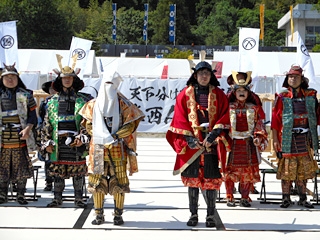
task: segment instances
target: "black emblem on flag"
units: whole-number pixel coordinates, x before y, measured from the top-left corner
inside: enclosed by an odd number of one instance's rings
[[[245,38],[242,43],[242,45],[245,50],[250,50],[254,48],[256,44],[256,43],[255,39],[254,39],[250,37],[246,38]]]
[[[86,55],[86,52],[82,49],[78,48],[74,50],[72,54],[73,57],[75,54],[78,54],[78,58],[76,59],[80,60],[84,59]]]
[[[5,49],[9,49],[9,48],[13,47],[14,43],[14,39],[13,37],[9,35],[6,35],[2,37],[0,41],[1,47]]]
[[[310,56],[308,51],[305,45],[302,44],[300,47],[301,52],[305,55],[309,57]]]

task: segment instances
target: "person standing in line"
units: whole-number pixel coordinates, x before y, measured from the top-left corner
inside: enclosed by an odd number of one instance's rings
[[[65,186],[65,179],[72,178],[75,198],[74,202],[77,207],[85,208],[86,204],[83,200],[83,188],[84,178],[87,173],[86,157],[89,138],[84,128],[81,127],[82,116],[78,113],[85,103],[92,99],[91,95],[78,92],[84,87],[84,83],[77,75],[81,69],[74,69],[76,64],[77,54],[73,58],[73,63],[72,67],[62,67],[61,61],[62,57],[57,55],[58,63],[61,71],[54,69],[53,71],[58,75],[52,85],[52,87],[57,93],[53,95],[48,102],[41,132],[41,155],[45,156],[48,154],[51,162],[49,169],[49,174],[54,177],[54,197],[51,203],[48,204],[47,207],[59,207],[63,201],[62,196]]]
[[[49,81],[42,84],[42,90],[48,94],[50,95],[40,103],[39,112],[39,122],[37,130],[38,134],[38,142],[41,146],[41,130],[46,112],[47,104],[48,102],[56,92],[52,87],[52,82],[54,81]],[[40,161],[44,161],[45,173],[45,178],[46,186],[43,191],[52,191],[53,186],[53,182],[54,180],[52,176],[50,176],[49,171],[49,167],[51,164],[49,157],[49,154],[44,155],[44,156],[40,154],[40,151],[38,151],[38,157]]]
[[[261,157],[260,152],[266,148],[268,143],[268,135],[263,120],[265,118],[265,114],[260,103],[259,97],[250,90],[252,80],[251,76],[251,72],[237,72],[233,71],[231,75],[226,80],[231,87],[231,91],[228,95],[229,102],[230,128],[229,135],[231,139],[231,151],[228,156],[225,174],[225,183],[227,199],[227,206],[234,207],[235,203],[233,194],[235,182],[239,182],[241,195],[240,206],[245,207],[251,207],[249,194],[255,182],[260,182],[260,176],[259,165],[261,161]]]
[[[17,189],[17,202],[21,205],[26,205],[28,203],[24,196],[26,189],[27,179],[33,177],[33,168],[31,160],[28,153],[28,148],[32,151],[36,149],[34,132],[34,128],[37,124],[36,108],[37,106],[31,90],[28,90],[20,78],[17,70],[14,65],[4,65],[0,80],[0,155],[0,204],[6,203],[8,200],[8,186],[10,181],[16,183]]]
[[[169,129],[166,134],[166,139],[173,149],[177,154],[173,174],[176,175],[181,174],[181,178],[184,186],[188,187],[189,204],[189,208],[191,215],[187,223],[188,226],[196,226],[198,223],[198,207],[199,189],[201,189],[205,199],[207,206],[206,227],[216,227],[216,221],[214,216],[217,194],[222,182],[222,176],[219,169],[218,144],[217,145],[218,137],[224,135],[223,129],[229,129],[228,100],[224,92],[218,86],[220,85],[209,62],[201,61],[193,69],[194,71],[187,82],[187,86],[181,91],[177,97],[174,109],[174,115]]]
[[[114,200],[114,225],[123,225],[124,223],[122,216],[124,208],[124,204],[125,194],[130,192],[128,175],[127,174],[127,164],[130,175],[138,171],[137,161],[135,151],[135,143],[133,135],[144,116],[143,112],[135,105],[129,101],[126,97],[117,90],[122,80],[121,76],[116,72],[109,78],[103,78],[97,98],[90,101],[84,105],[80,112],[84,119],[83,123],[91,137],[88,169],[89,177],[88,191],[92,193],[96,217],[92,222],[93,226],[103,224],[105,220],[103,207],[105,195],[109,194],[113,196]]]
[[[298,65],[293,64],[287,73],[282,86],[283,90],[275,95],[275,101],[272,112],[272,120],[271,125],[273,136],[273,140],[274,150],[277,152],[278,166],[276,178],[281,180],[282,192],[282,201],[281,208],[288,208],[292,203],[290,196],[292,182],[296,182],[299,198],[298,204],[307,208],[314,208],[313,204],[307,201],[306,188],[308,179],[313,179],[318,168],[317,162],[314,158],[314,152],[318,152],[318,136],[317,127],[320,123],[319,112],[319,106],[317,98],[317,91],[309,88],[308,79],[303,74],[303,69]]]

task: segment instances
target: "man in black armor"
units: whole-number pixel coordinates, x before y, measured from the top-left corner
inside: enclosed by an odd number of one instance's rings
[[[36,107],[36,103],[33,97],[32,91],[28,90],[20,78],[14,64],[12,65],[4,65],[0,80],[0,151],[0,205],[8,201],[8,186],[10,181],[16,183],[17,189],[17,202],[22,205],[28,204],[25,197],[27,179],[33,176],[32,164],[28,152],[28,147],[31,151],[36,149],[33,129],[37,124]]]
[[[81,125],[82,118],[79,111],[88,100],[92,99],[91,95],[78,92],[85,86],[83,82],[77,75],[81,69],[74,69],[77,56],[74,56],[74,62],[72,67],[67,66],[62,69],[61,61],[62,57],[57,55],[58,62],[61,70],[53,69],[58,76],[52,84],[53,89],[57,92],[47,103],[47,110],[41,132],[41,143],[42,155],[49,154],[51,163],[49,169],[50,175],[54,176],[54,200],[46,207],[59,207],[62,203],[62,193],[65,187],[65,179],[72,177],[73,183],[76,206],[85,208],[86,204],[83,200],[83,190],[84,178],[87,173],[86,157],[87,153],[87,147],[89,140],[85,130]]]

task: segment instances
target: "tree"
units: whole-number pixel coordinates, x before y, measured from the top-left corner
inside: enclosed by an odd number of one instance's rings
[[[250,27],[259,28],[259,7],[261,3],[265,4],[265,23],[264,46],[276,46],[283,45],[285,40],[285,31],[277,29],[277,22],[289,9],[290,5],[301,3],[314,4],[315,8],[320,10],[320,0],[196,0],[192,1],[186,0],[135,0],[131,1],[121,0],[15,0],[0,0],[0,22],[17,20],[18,42],[20,48],[35,48],[68,49],[73,35],[94,41],[92,49],[100,50],[100,44],[112,44],[112,23],[113,19],[112,8],[112,2],[117,2],[117,44],[143,44],[142,35],[144,8],[143,3],[149,3],[148,44],[158,44],[173,45],[169,41],[169,4],[176,4],[175,45],[201,44],[210,45],[238,45],[238,27]]]
[[[199,18],[198,26],[193,29],[193,33],[195,34],[197,39],[200,44],[213,45],[231,45],[232,36],[237,33],[237,29],[235,25],[238,16],[237,13],[238,9],[231,5],[229,1],[225,0],[226,1],[221,1],[216,3],[210,10],[208,9],[209,13],[207,17],[203,16]]]
[[[79,31],[75,33],[75,36],[94,41],[93,42],[92,49],[96,50],[96,55],[99,55],[100,49],[101,44],[110,43],[114,43],[111,37],[112,33],[112,20],[113,22],[112,6],[110,1],[105,1],[100,7],[97,1],[93,1],[88,9],[84,10],[86,11],[85,15],[87,16],[87,21],[84,29]],[[81,18],[81,16],[78,17]]]
[[[264,46],[284,46],[285,44],[285,31],[278,29],[277,24],[278,21],[275,21],[275,19],[280,20],[282,16],[283,15],[276,10],[270,9],[266,9],[265,11],[264,24]]]
[[[72,33],[71,25],[67,21],[65,17],[61,12],[57,11],[57,6],[55,1],[47,0],[23,0],[19,1],[2,1],[0,4],[0,20],[3,21],[17,20],[18,48],[34,48],[51,49],[55,48],[60,49],[67,49],[69,46]]]
[[[150,13],[149,16],[149,35],[153,44],[169,44],[168,34],[169,18],[163,16],[169,16],[169,7],[170,1],[168,0],[160,0],[158,3],[156,10]]]
[[[174,44],[169,42],[169,5],[173,3],[168,0],[160,0],[158,4],[156,9],[149,16],[150,30],[151,34],[150,34],[153,44]],[[179,45],[180,44],[191,44],[194,40],[194,36],[191,31],[190,19],[189,10],[185,4],[185,1],[181,0],[175,0],[176,8],[176,19],[175,17],[176,22],[175,27],[175,44]]]
[[[117,14],[118,15],[117,26],[117,42],[120,44],[143,44],[142,32],[143,28],[143,20],[144,12],[136,10],[132,8],[125,10],[124,8],[120,8]]]

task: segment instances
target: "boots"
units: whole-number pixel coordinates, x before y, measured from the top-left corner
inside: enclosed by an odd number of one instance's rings
[[[125,194],[123,193],[116,193],[114,196],[114,217],[113,222],[114,220],[114,225],[123,225],[124,223],[122,216],[124,206],[124,202]]]
[[[104,215],[103,204],[104,206],[104,197],[105,197],[104,193],[100,192],[95,192],[92,194],[94,205],[96,217],[91,223],[94,225],[99,225],[103,224],[105,220]]]
[[[281,204],[280,207],[283,208],[287,208],[291,205],[293,204],[290,198],[290,195],[288,194],[283,194],[282,200],[283,199]]]
[[[76,192],[75,190],[75,200],[74,202],[76,206],[82,208],[86,208],[87,206],[87,205],[83,200],[82,195],[83,195],[82,191],[77,190]]]
[[[55,177],[54,182],[54,198],[51,203],[46,206],[49,207],[58,207],[62,205],[62,193],[65,187],[65,180],[59,177]]]
[[[240,206],[243,207],[251,207],[251,204],[250,204],[248,199],[244,198],[241,198],[240,202]]]
[[[207,200],[208,198],[207,209],[206,226],[207,227],[214,227],[216,226],[216,222],[214,217],[214,213],[216,205],[217,194],[217,190],[207,190]]]
[[[234,186],[234,182],[230,179],[226,179],[225,182],[226,194],[227,202],[227,206],[230,207],[234,207],[236,206],[234,198],[234,194],[236,191],[235,187]],[[239,186],[238,188],[240,188],[240,183]]]
[[[76,206],[82,208],[86,208],[87,206],[87,205],[83,200],[83,177],[73,177],[73,184],[75,196],[75,202],[74,202]]]
[[[4,184],[1,184],[0,191],[0,204],[6,203],[8,200],[8,187],[3,187],[2,185]]]
[[[298,202],[298,205],[303,206],[307,208],[313,209],[314,207],[312,203],[307,201],[307,197],[306,194],[299,194],[300,198]]]
[[[46,161],[45,164],[45,175],[46,179],[45,177],[46,187],[45,186],[44,191],[52,191],[54,178],[51,176],[50,175],[49,168],[51,164],[51,162],[50,161]]]
[[[189,219],[187,223],[187,226],[196,226],[198,223],[198,213],[197,215],[198,210],[198,206],[199,190],[198,188],[193,188],[189,187],[188,189],[189,203],[189,208],[191,213],[191,217]],[[207,193],[206,191],[206,195],[205,199],[209,199],[207,197]]]
[[[253,185],[252,183],[239,183],[239,185],[241,189],[241,195],[240,206],[243,207],[251,207],[251,204],[249,203],[250,199],[249,194]]]
[[[92,222],[93,225],[99,225],[103,224],[105,220],[104,215],[104,210],[102,209],[95,209],[96,219],[95,218]]]
[[[227,197],[227,206],[230,207],[235,207],[236,206],[234,198],[229,197],[231,198]]]
[[[48,204],[47,207],[52,207],[50,208],[57,207],[61,206],[63,201],[62,200],[62,192],[54,192],[54,198],[51,203]]]
[[[46,185],[46,187],[42,190],[45,191],[52,191],[53,185],[51,181],[51,183],[47,182]]]
[[[25,186],[26,188],[27,179],[22,179],[24,180],[19,180],[16,182],[17,186],[17,202],[21,205],[25,205],[29,203],[25,200],[25,196],[24,195],[26,191],[26,190]]]
[[[114,217],[113,222],[114,220],[114,225],[123,225],[124,223],[122,216],[123,210],[124,209],[121,209],[115,208]]]
[[[313,208],[315,207],[311,203],[307,201],[306,188],[307,181],[305,180],[298,180],[295,182],[299,196],[299,198],[298,205],[303,206],[307,208]]]

